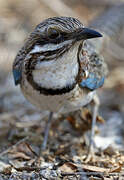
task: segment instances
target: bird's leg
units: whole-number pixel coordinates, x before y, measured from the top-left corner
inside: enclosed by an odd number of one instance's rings
[[[53,112],[50,112],[49,116],[48,121],[46,124],[46,125],[44,133],[44,137],[43,142],[41,146],[41,151],[45,150],[47,145],[48,138],[49,132],[52,122]]]
[[[94,140],[95,130],[96,120],[98,113],[99,106],[100,104],[99,98],[96,94],[93,99],[94,106],[93,107],[93,114],[92,121],[91,130],[90,141],[88,149],[88,155],[87,160],[91,158],[92,156],[93,158],[94,152]]]

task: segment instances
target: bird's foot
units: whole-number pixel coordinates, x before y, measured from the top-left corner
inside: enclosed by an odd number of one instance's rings
[[[94,142],[95,130],[96,120],[98,112],[99,104],[100,104],[99,99],[97,95],[95,95],[93,100],[94,106],[93,113],[92,124],[91,128],[90,143],[88,148],[88,152],[85,162],[89,162],[92,158],[93,160],[95,156]]]
[[[88,149],[88,152],[86,156],[85,163],[87,163],[94,160],[95,158],[95,153],[93,145],[90,145]]]
[[[43,141],[40,148],[39,157],[43,154],[46,150],[48,139],[49,133],[51,126],[52,122],[53,112],[50,112],[49,116],[48,121],[45,128]]]

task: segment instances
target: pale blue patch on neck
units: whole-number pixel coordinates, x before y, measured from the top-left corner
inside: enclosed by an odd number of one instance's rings
[[[91,90],[94,90],[102,86],[104,83],[105,78],[103,77],[100,78],[102,79],[97,78],[97,77],[94,73],[90,73],[88,78],[83,80],[82,81],[80,84],[81,87],[85,87]]]
[[[16,69],[13,70],[13,74],[15,85],[16,85],[20,84],[21,78],[21,71],[20,71]]]

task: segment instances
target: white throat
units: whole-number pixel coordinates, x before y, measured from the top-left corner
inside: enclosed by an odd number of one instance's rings
[[[40,86],[45,88],[60,89],[68,85],[72,85],[75,81],[76,75],[77,77],[79,67],[78,66],[77,55],[79,44],[80,43],[77,43],[70,48],[70,49],[57,59],[53,60],[38,62],[35,67],[35,70],[32,71],[34,81]],[[39,48],[41,47],[36,47]]]

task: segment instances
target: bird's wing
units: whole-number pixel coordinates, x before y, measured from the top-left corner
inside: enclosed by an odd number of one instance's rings
[[[93,53],[89,56],[87,61],[88,61],[87,63],[83,64],[82,69],[80,71],[81,76],[79,77],[81,77],[79,83],[80,81],[79,86],[82,88],[88,88],[90,90],[94,90],[100,88],[104,83],[104,81],[106,77],[108,72],[106,63],[104,62],[104,58],[96,53],[95,52]],[[86,75],[84,75],[85,71],[87,71]],[[81,59],[79,59],[80,61],[81,63]],[[83,60],[84,62],[84,59]]]
[[[18,53],[16,57],[15,58],[13,65],[13,74],[15,85],[16,85],[20,84],[21,80],[22,68],[22,63],[25,57],[25,51],[23,47]]]
[[[93,73],[89,73],[89,77],[85,79],[84,78],[80,84],[80,86],[84,88],[85,87],[91,90],[94,90],[100,87],[104,84],[105,77],[103,75],[101,78],[97,77],[97,74]]]
[[[13,74],[15,85],[16,85],[20,84],[21,80],[21,71],[20,71],[17,69],[13,69]]]

